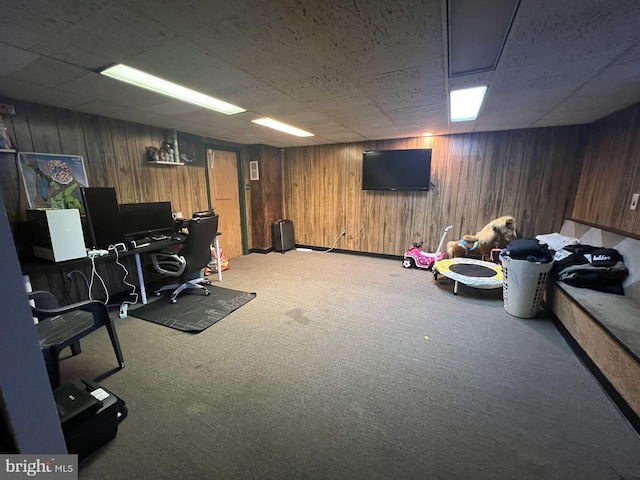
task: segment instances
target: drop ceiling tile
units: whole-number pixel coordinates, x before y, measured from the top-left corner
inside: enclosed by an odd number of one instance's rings
[[[99,10],[92,13],[79,22],[66,28],[55,35],[53,39],[68,44],[81,45],[83,49],[110,57],[119,63],[131,57],[142,53],[164,44],[175,35],[166,33],[157,22],[138,13],[128,10],[124,5],[117,3],[107,3]]]
[[[0,48],[2,51],[2,66],[0,72],[1,77],[15,74],[27,68],[39,59],[39,55],[5,44],[0,44]]]
[[[593,62],[597,61],[600,66],[604,66],[614,59],[635,42],[640,20],[640,10],[634,0],[626,0],[615,3],[615,8],[607,8],[603,2],[591,1],[574,1],[557,2],[548,0],[544,2],[522,2],[503,52],[500,63],[503,67],[532,64],[551,66],[560,66],[567,63],[580,64],[584,55],[591,56]]]
[[[0,30],[4,29],[6,25],[18,27],[23,30],[37,33],[46,38],[69,29],[81,22],[88,16],[102,8],[104,2],[97,0],[51,0],[47,1],[35,0],[23,0],[13,5],[5,5],[2,9],[2,14],[0,22]]]
[[[86,75],[86,70],[57,60],[45,57],[38,57],[37,59],[18,71],[12,74],[13,78],[20,80],[28,81],[32,79],[36,79],[35,83],[45,86],[56,87],[70,82],[80,78]]]
[[[288,49],[302,39],[310,35],[309,31],[300,27],[296,22],[296,16],[301,9],[292,7],[283,2],[257,2],[250,7],[244,8],[241,13],[227,15],[222,22],[219,18],[200,29],[191,32],[186,35],[196,44],[208,51],[226,59],[232,59],[265,51],[274,51],[281,52]]]
[[[191,42],[182,38],[170,39],[160,47],[154,48],[143,53],[129,58],[127,63],[134,67],[204,93],[210,94],[213,90],[253,81],[251,76],[225,61],[215,57],[196,46]]]
[[[82,112],[114,118],[136,123],[163,128],[172,128],[180,123],[180,122],[170,117],[161,116],[133,108],[126,107],[118,104],[114,104],[99,100],[94,101],[75,107],[74,109]]]
[[[69,92],[56,89],[49,89],[45,91],[41,85],[35,84],[27,81],[0,77],[0,90],[3,96],[11,97],[17,100],[23,100],[36,103],[63,108],[74,109],[79,106],[91,101],[93,97],[80,94],[77,92]],[[56,95],[51,95],[52,91]]]
[[[159,104],[140,107],[141,110],[160,115],[167,115],[169,116],[193,112],[201,109],[201,107],[187,103],[175,100],[171,100]]]
[[[82,45],[72,44],[63,41],[57,38],[46,38],[41,41],[30,50],[38,54],[62,61],[68,64],[84,68],[93,71],[97,71],[116,63],[109,57],[96,52],[87,51]]]
[[[251,11],[269,0],[243,0],[239,2],[224,0],[183,0],[178,4],[173,0],[137,0],[126,6],[163,25],[163,29],[182,35],[202,29],[211,29],[220,24],[225,24],[225,20],[244,11]]]
[[[34,31],[27,30],[16,25],[7,23],[1,16],[0,19],[0,42],[20,48],[28,50],[38,43],[40,43],[45,36],[41,33]]]

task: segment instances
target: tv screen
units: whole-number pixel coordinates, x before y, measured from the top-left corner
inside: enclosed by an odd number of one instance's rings
[[[365,151],[363,155],[363,166],[362,189],[367,190],[418,191],[428,191],[430,185],[431,149],[412,149],[404,150]]]
[[[110,246],[124,242],[124,234],[121,222],[115,189],[108,187],[81,187],[81,193],[87,219],[89,230],[88,241],[92,248],[106,249]]]
[[[120,205],[120,216],[125,235],[128,239],[148,235],[154,233],[168,232],[173,230],[174,224],[171,202],[150,202],[146,203],[133,203]]]

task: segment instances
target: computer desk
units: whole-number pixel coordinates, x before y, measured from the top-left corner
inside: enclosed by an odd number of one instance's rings
[[[181,239],[172,238],[161,240],[153,241],[136,248],[130,248],[126,251],[118,252],[118,258],[121,258],[133,255],[135,261],[139,286],[140,299],[142,304],[147,304],[148,301],[141,258],[141,254],[154,252],[183,244],[188,235]],[[34,258],[29,259],[21,265],[23,274],[28,275],[45,272],[55,268],[64,269],[70,268],[89,261],[89,257],[83,257],[78,259],[69,260],[61,262],[55,262]],[[116,253],[111,250],[108,254],[100,256],[96,256],[94,260],[101,261],[116,259]],[[220,254],[219,237],[222,232],[218,232],[215,237],[214,244],[216,251],[217,258],[220,259]],[[218,280],[222,282],[222,269],[218,267]]]

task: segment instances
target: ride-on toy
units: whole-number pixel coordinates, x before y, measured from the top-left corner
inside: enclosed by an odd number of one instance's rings
[[[413,267],[431,269],[436,262],[442,260],[445,255],[442,249],[444,242],[449,230],[453,228],[453,226],[448,226],[444,231],[437,249],[435,253],[430,253],[422,251],[421,249],[423,242],[413,243],[412,247],[404,254],[402,266],[406,268],[411,268]]]

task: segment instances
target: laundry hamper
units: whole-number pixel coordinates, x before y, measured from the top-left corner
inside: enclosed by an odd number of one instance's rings
[[[553,262],[543,263],[524,260],[517,260],[504,256],[502,260],[503,280],[503,292],[504,306],[507,313],[520,318],[532,318],[537,314],[547,286]]]

